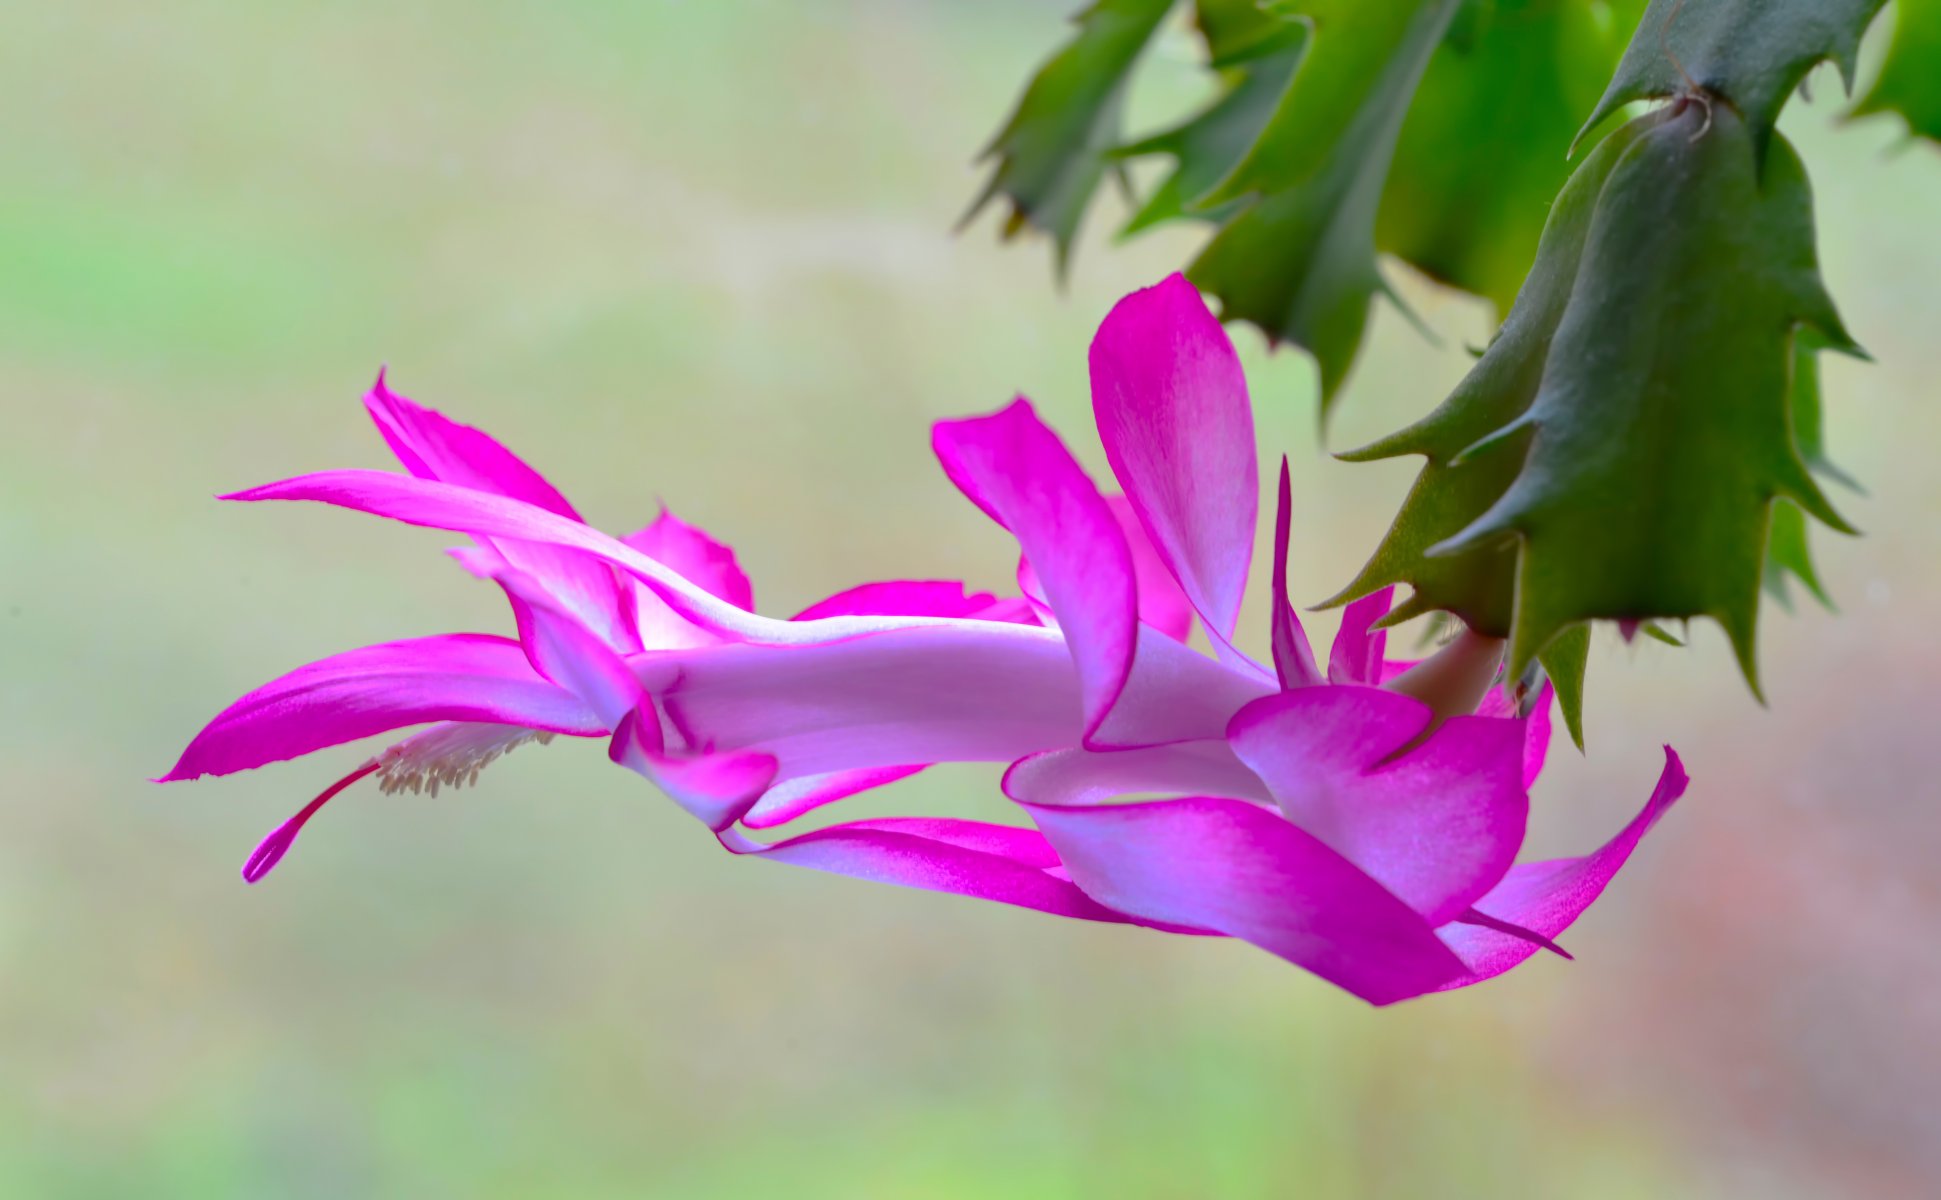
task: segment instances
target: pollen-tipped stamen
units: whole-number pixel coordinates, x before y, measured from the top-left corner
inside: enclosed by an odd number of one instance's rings
[[[458,788],[476,784],[480,772],[506,754],[532,741],[544,745],[556,737],[555,733],[508,726],[467,723],[432,729],[392,746],[378,756],[379,788],[388,795],[406,791],[436,795],[444,787]]]

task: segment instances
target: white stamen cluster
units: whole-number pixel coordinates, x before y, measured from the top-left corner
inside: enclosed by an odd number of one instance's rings
[[[377,784],[384,794],[407,792],[436,796],[443,787],[457,788],[476,783],[481,771],[502,756],[529,742],[549,743],[556,734],[507,725],[484,723],[455,723],[434,727],[386,749],[378,757]]]

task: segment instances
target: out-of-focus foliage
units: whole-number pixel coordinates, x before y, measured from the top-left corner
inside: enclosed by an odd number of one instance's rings
[[[1796,333],[1789,401],[1794,436],[1801,458],[1815,474],[1859,490],[1852,478],[1831,462],[1826,453],[1819,367],[1820,341],[1809,328]],[[1809,546],[1805,511],[1795,502],[1782,496],[1774,503],[1765,574],[1766,592],[1787,609],[1792,607],[1788,579],[1795,579],[1826,607],[1834,606],[1813,562]]]
[[[1572,167],[1565,154],[1585,113],[1592,109],[1638,15],[1637,2],[1606,4],[1552,0],[1469,0],[1460,11],[1422,80],[1404,126],[1379,212],[1376,243],[1433,278],[1489,299],[1506,313],[1533,259],[1543,224]]]
[[[1170,157],[1174,165],[1139,200],[1127,234],[1180,218],[1209,221],[1217,228],[1187,274],[1220,302],[1224,318],[1254,323],[1272,342],[1289,341],[1315,355],[1326,409],[1353,366],[1374,294],[1390,291],[1377,266],[1377,250],[1390,252],[1437,279],[1508,306],[1534,249],[1551,199],[1567,175],[1569,142],[1617,58],[1636,13],[1636,0],[1200,0],[1192,8],[1219,89],[1208,105],[1176,126],[1116,148],[1112,158]],[[984,195],[1006,194],[1015,209],[1007,234],[1028,221],[1052,232],[1061,272],[1084,205],[1105,175],[1094,138],[1117,124],[1116,111],[1089,98],[1119,96],[1134,55],[1115,51],[1126,40],[1099,20],[1102,5],[1088,11],[1079,35],[1035,77],[997,145],[1023,141],[1017,154],[1003,154]],[[1070,91],[1089,99],[1061,122],[1049,110],[1050,98]],[[1038,148],[1066,146],[1064,171],[1053,170]],[[1037,141],[1020,138],[1025,113],[1039,113]]]
[[[1341,0],[1301,6],[1313,29],[1285,95],[1245,156],[1202,203],[1239,206],[1187,269],[1188,278],[1217,299],[1222,319],[1250,321],[1274,341],[1287,340],[1312,352],[1318,364],[1324,415],[1346,376],[1363,337],[1370,299],[1385,286],[1375,259],[1375,218],[1399,131],[1420,78],[1460,0]]]
[[[1153,188],[1125,228],[1127,235],[1166,221],[1190,216],[1220,223],[1241,206],[1236,203],[1210,206],[1202,202],[1254,144],[1277,109],[1293,75],[1304,57],[1310,24],[1270,14],[1246,0],[1202,0],[1196,7],[1196,23],[1207,44],[1209,67],[1221,76],[1223,90],[1213,102],[1178,126],[1120,148],[1118,157],[1133,158],[1164,154],[1175,159],[1175,169]]]
[[[1001,195],[1011,208],[1004,225],[1007,238],[1030,226],[1050,234],[1061,274],[1086,209],[1107,168],[1108,154],[1119,144],[1122,102],[1131,68],[1172,5],[1172,0],[1100,0],[1077,18],[1078,34],[1035,75],[1013,114],[984,153],[997,161],[988,184],[967,215],[966,221]]]
[[[1941,142],[1941,0],[1896,0],[1892,40],[1880,73],[1852,114],[1856,116],[1882,112],[1896,112],[1906,120],[1912,133]]]

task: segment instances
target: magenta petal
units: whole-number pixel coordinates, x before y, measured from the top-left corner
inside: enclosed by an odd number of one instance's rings
[[[1382,682],[1387,634],[1386,630],[1373,630],[1372,626],[1390,611],[1394,589],[1391,585],[1350,604],[1343,610],[1342,623],[1331,648],[1328,677],[1335,684],[1377,684]]]
[[[823,644],[783,647],[747,644],[645,654],[631,660],[636,675],[694,742],[724,750],[761,750],[781,760],[781,779],[918,763],[1012,761],[1037,751],[1075,745],[1081,732],[1078,687],[1067,648],[1055,633],[1030,626],[979,622],[895,629]],[[1230,670],[1153,630],[1140,639],[1136,669],[1102,734],[1115,744],[1146,745],[1223,736],[1228,719],[1240,706],[1268,692],[1271,685]]]
[[[922,764],[834,772],[788,780],[771,786],[740,819],[749,829],[765,829],[785,824],[815,809],[909,777],[926,769]]]
[[[731,830],[720,835],[722,844],[733,852],[854,878],[1002,903],[1069,918],[1124,923],[1131,919],[1096,902],[1057,872],[1057,859],[1038,831],[964,820],[912,818],[854,822],[807,833],[767,846]]]
[[[756,753],[707,754],[693,757],[676,757],[662,754],[658,718],[650,704],[644,703],[618,723],[608,752],[611,760],[647,778],[689,813],[719,833],[737,822],[771,785],[776,773],[776,761],[768,755]]]
[[[710,593],[739,608],[752,611],[754,607],[751,581],[739,565],[733,550],[699,527],[683,522],[664,507],[657,519],[648,526],[622,539],[627,544],[676,571]]]
[[[1410,698],[1370,688],[1322,687],[1285,692],[1249,705],[1235,717],[1228,734],[1238,756],[1262,778],[1289,819],[1346,857],[1438,926],[1457,916],[1503,878],[1522,843],[1529,802],[1521,784],[1524,730],[1520,721],[1466,717],[1445,721],[1423,744],[1392,758],[1427,728],[1432,715],[1428,707]]]
[[[1089,805],[1133,797],[1193,795],[1220,795],[1271,804],[1273,798],[1257,775],[1242,763],[1225,740],[1204,739],[1138,749],[1096,752],[1079,749],[1061,749],[1028,756],[1010,765],[1001,784],[1007,797],[1017,802],[1068,806]]]
[[[1224,330],[1183,275],[1175,274],[1153,287],[1130,294],[1113,307],[1092,343],[1089,355],[1094,414],[1109,463],[1158,552],[1219,643],[1232,644],[1253,552],[1258,484],[1253,424],[1244,374]]]
[[[490,581],[503,572],[513,568],[499,552],[488,545],[450,547],[445,552],[466,572],[479,579]]]
[[[497,577],[514,610],[521,644],[535,670],[575,695],[598,716],[606,729],[613,729],[646,699],[644,691],[621,657],[608,644],[573,615],[558,607],[536,580],[517,572],[508,572]]]
[[[960,581],[887,581],[867,583],[835,594],[802,610],[792,620],[803,621],[842,616],[875,615],[916,615],[946,617],[974,617],[986,612],[996,600],[992,594],[972,592]]]
[[[1135,577],[1130,551],[1109,506],[1055,434],[1041,423],[1027,401],[1021,399],[992,416],[937,423],[933,430],[933,447],[948,476],[971,499],[1015,535],[1038,576],[1076,663],[1081,683],[1085,738],[1091,739],[1120,695],[1131,669],[1138,624]]]
[[[1138,595],[1138,612],[1140,620],[1176,640],[1184,641],[1190,636],[1194,612],[1192,604],[1147,534],[1129,499],[1122,495],[1112,495],[1107,501],[1124,534],[1132,556]]]
[[[1152,921],[1206,930],[1241,938],[1302,967],[1375,1004],[1387,1004],[1435,989],[1461,973],[1462,966],[1421,916],[1348,861],[1276,813],[1248,801],[1226,798],[1193,797],[1139,804],[1069,807],[1026,805],[1074,882],[1091,898],[1108,907]]]
[[[388,390],[382,373],[364,403],[382,435],[405,468],[416,478],[443,482],[521,501],[575,522],[581,519],[568,501],[535,470],[483,431],[454,421]],[[542,543],[512,542],[492,547],[514,569],[533,575],[583,620],[613,644],[635,649],[631,582],[624,583],[607,564]]]
[[[1551,712],[1554,702],[1554,685],[1546,679],[1536,696],[1529,702],[1525,725],[1523,783],[1526,790],[1532,787],[1541,774],[1552,738]],[[1520,705],[1513,689],[1500,683],[1488,690],[1476,708],[1475,716],[1516,718]],[[1417,664],[1391,661],[1384,665],[1383,681],[1398,677]]]
[[[491,436],[478,429],[457,422],[389,390],[383,371],[365,398],[366,408],[390,449],[405,468],[416,477],[442,481],[523,501],[578,522],[581,518],[564,496],[536,471]]]
[[[191,742],[162,782],[226,774],[308,754],[324,748],[411,725],[445,720],[491,722],[580,735],[602,732],[599,720],[577,697],[539,677],[516,641],[483,634],[448,634],[381,644],[346,652],[303,666],[243,696],[215,717]]]
[[[1690,781],[1676,753],[1667,745],[1665,767],[1646,806],[1617,836],[1589,856],[1520,864],[1474,905],[1480,914],[1518,926],[1549,940],[1558,937],[1601,895],[1643,837],[1685,792]],[[1526,939],[1473,924],[1451,924],[1439,930],[1441,938],[1464,960],[1469,972],[1446,987],[1463,987],[1499,975],[1534,955],[1539,948]]]
[[[632,662],[635,673],[692,743],[722,751],[761,751],[779,759],[782,779],[946,761],[1010,761],[1033,751],[1076,742],[1080,731],[1078,695],[1069,653],[1056,635],[1031,627],[993,624],[976,628],[945,626],[896,630],[819,645],[784,647],[744,644],[642,655]]]
[[[1537,695],[1531,703],[1526,717],[1522,779],[1526,791],[1534,786],[1543,769],[1552,737],[1552,711],[1554,700],[1554,685],[1546,679]]]
[[[1291,474],[1288,459],[1283,455],[1279,477],[1272,586],[1271,647],[1277,677],[1283,690],[1324,683],[1308,639],[1289,598],[1287,582],[1288,551],[1291,532]]]
[[[786,622],[763,617],[730,604],[665,565],[595,529],[528,504],[470,489],[378,471],[340,470],[312,474],[230,494],[224,499],[249,502],[273,500],[318,502],[381,516],[408,524],[501,539],[501,549],[518,539],[580,551],[629,573],[650,588],[680,616],[721,637],[781,645],[809,644],[885,629],[932,623],[942,619],[922,617],[849,617],[810,622]]]

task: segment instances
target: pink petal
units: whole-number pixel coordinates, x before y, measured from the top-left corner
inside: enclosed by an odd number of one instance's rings
[[[560,493],[536,471],[494,439],[478,429],[458,423],[389,390],[381,373],[364,403],[389,447],[412,475],[522,501],[574,522],[580,517]],[[511,542],[492,546],[512,568],[531,574],[606,639],[624,649],[636,649],[630,582],[624,585],[607,564],[539,543]]]
[[[1128,922],[1134,919],[1098,904],[1057,871],[1057,858],[1037,831],[964,820],[908,818],[853,822],[807,833],[767,846],[731,830],[719,835],[723,845],[732,852],[860,879],[998,902],[1070,918],[1107,922]]]
[[[781,647],[747,644],[639,655],[631,661],[636,675],[694,743],[722,750],[758,750],[777,757],[782,780],[833,772],[942,762],[1013,761],[1033,752],[1077,744],[1082,726],[1077,683],[1064,642],[1053,632],[1024,625],[979,622],[903,628],[816,645]],[[1148,629],[1140,639],[1136,667],[1102,734],[1115,744],[1140,745],[1222,737],[1230,715],[1271,686],[1226,668],[1159,633]]]
[[[733,550],[700,528],[684,522],[664,508],[652,524],[622,539],[627,544],[676,571],[710,593],[741,609],[753,611],[754,606],[751,581],[739,565]]]
[[[1109,463],[1154,545],[1219,644],[1232,644],[1253,551],[1258,485],[1253,424],[1244,375],[1229,340],[1192,285],[1176,273],[1159,284],[1124,297],[1105,319],[1089,351],[1094,414]]]
[[[1543,769],[1552,737],[1552,711],[1555,693],[1552,683],[1546,679],[1537,695],[1531,703],[1525,721],[1525,734],[1522,778],[1525,791],[1534,786]]]
[[[990,633],[950,626],[892,631],[820,645],[779,647],[746,644],[641,655],[632,662],[635,673],[693,745],[724,751],[760,751],[779,759],[781,779],[948,761],[1010,761],[1028,752],[1076,742],[1081,729],[1078,697],[1069,654],[1056,636],[1027,626],[990,625]],[[1003,636],[1014,630],[1033,635],[1029,640]]]
[[[1140,621],[1179,641],[1186,641],[1191,634],[1194,609],[1170,571],[1153,546],[1128,500],[1121,494],[1106,497],[1131,552],[1137,591],[1138,614]],[[1042,587],[1028,559],[1020,558],[1017,574],[1018,582],[1027,599],[1038,608],[1048,611]]]
[[[1026,757],[1012,764],[1003,778],[1003,792],[1013,801],[1071,807],[1141,796],[1220,795],[1271,804],[1273,798],[1258,776],[1240,761],[1226,741],[1208,739],[1138,749],[1096,752],[1079,749],[1059,749]]]
[[[387,444],[406,470],[416,477],[442,481],[523,501],[578,522],[581,518],[564,496],[535,470],[484,431],[454,421],[389,390],[382,371],[365,399],[366,408]]]
[[[1417,700],[1371,688],[1321,687],[1285,692],[1251,704],[1237,715],[1228,732],[1237,755],[1263,779],[1288,819],[1353,862],[1436,925],[1449,921],[1485,894],[1509,870],[1525,833],[1529,802],[1521,784],[1524,729],[1521,721],[1464,717],[1448,719],[1423,743],[1397,756],[1429,727],[1433,713]]]
[[[909,777],[926,769],[922,764],[834,772],[788,780],[771,786],[740,819],[749,829],[763,829],[785,824],[815,809]]]
[[[1523,784],[1526,790],[1532,787],[1541,774],[1552,738],[1551,712],[1554,700],[1554,686],[1546,679],[1536,696],[1528,706],[1524,752]],[[1490,689],[1476,709],[1476,716],[1515,718],[1520,706],[1511,688],[1499,683]],[[1416,664],[1390,661],[1384,667],[1384,681],[1401,675]]]
[[[1291,475],[1288,459],[1283,455],[1279,480],[1274,550],[1271,640],[1272,654],[1280,686],[1284,689],[1317,685],[1324,682],[1308,639],[1289,598],[1287,583],[1287,566],[1291,525]]]
[[[1390,586],[1350,604],[1344,609],[1340,628],[1331,648],[1328,676],[1331,683],[1377,684],[1382,680],[1387,631],[1370,628],[1390,611],[1394,588]]]
[[[1112,495],[1107,501],[1124,534],[1132,556],[1138,596],[1139,619],[1178,641],[1185,641],[1190,635],[1193,618],[1193,606],[1145,530],[1131,501],[1123,495]]]
[[[717,597],[679,573],[603,532],[531,505],[467,488],[376,471],[340,470],[313,474],[257,487],[223,497],[235,501],[298,500],[324,503],[425,527],[452,530],[500,539],[522,539],[581,551],[629,573],[651,589],[683,618],[724,638],[779,645],[810,644],[887,629],[941,623],[949,619],[925,617],[839,617],[803,622],[780,621],[745,611]]]
[[[444,552],[458,563],[462,569],[476,578],[491,582],[498,574],[512,568],[502,555],[488,545],[450,547]]]
[[[1043,623],[1037,610],[1032,602],[1022,597],[1000,597],[984,608],[969,615],[974,619],[995,622],[1035,625]]]
[[[603,732],[598,718],[573,695],[537,675],[516,641],[482,634],[451,634],[393,642],[361,648],[308,664],[245,695],[220,713],[194,738],[162,782],[225,774],[308,754],[317,750],[410,725],[443,720],[491,722],[580,735]]]
[[[772,757],[759,753],[707,754],[691,757],[668,756],[662,752],[658,718],[650,704],[644,703],[618,723],[609,750],[609,759],[642,775],[717,834],[735,824],[760,798],[775,779],[776,763]]]
[[[1294,963],[1375,1004],[1387,1004],[1435,989],[1461,973],[1462,966],[1422,917],[1341,856],[1276,813],[1243,799],[1191,797],[1138,804],[1070,807],[1025,805],[1076,885],[1099,904],[1143,919],[1239,937]]]
[[[1483,915],[1527,929],[1544,938],[1555,939],[1599,897],[1630,856],[1641,839],[1684,793],[1690,781],[1676,753],[1667,745],[1665,765],[1652,795],[1638,816],[1605,846],[1585,857],[1520,864],[1474,906]],[[1463,987],[1499,975],[1535,954],[1539,948],[1523,938],[1471,924],[1451,924],[1440,931],[1441,938],[1466,962],[1468,973],[1444,987]]]
[[[921,615],[945,617],[975,617],[988,610],[996,600],[990,593],[971,592],[964,583],[953,581],[884,581],[868,583],[837,593],[802,610],[791,619],[798,621],[816,620],[829,617],[863,615]]]
[[[575,695],[599,717],[605,729],[613,729],[646,700],[646,694],[626,664],[606,641],[564,608],[534,578],[512,570],[497,576],[513,609],[522,647],[535,671]]]
[[[992,416],[936,424],[932,444],[948,476],[979,507],[1014,534],[1038,574],[1076,664],[1081,683],[1086,741],[1092,739],[1120,694],[1131,669],[1138,624],[1136,585],[1130,551],[1110,508],[1054,433],[1041,423],[1027,401],[1021,399]]]

